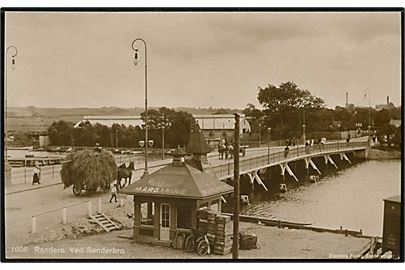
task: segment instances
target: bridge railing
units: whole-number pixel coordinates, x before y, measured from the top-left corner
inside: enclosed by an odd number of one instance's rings
[[[319,154],[325,154],[365,148],[367,147],[367,142],[338,142],[336,143],[322,144],[310,146],[305,146],[299,145],[289,149],[288,154],[285,150],[263,154],[263,155],[251,158],[241,158],[239,168],[240,173],[251,171],[269,166],[269,165],[294,160],[301,157],[310,156],[315,156]],[[233,175],[234,165],[232,161],[216,166],[212,168],[218,178],[222,179],[234,176]]]

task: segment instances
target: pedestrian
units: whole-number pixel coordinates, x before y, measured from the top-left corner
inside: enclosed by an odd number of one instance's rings
[[[348,134],[346,141],[348,143],[349,143],[351,138],[350,134]]]
[[[305,150],[306,154],[309,154],[310,152],[310,146],[308,141],[306,141],[305,144]]]
[[[93,149],[94,151],[101,152],[102,148],[100,147],[99,143],[96,143]]]
[[[287,158],[289,150],[289,149],[288,145],[287,145],[284,150],[284,157]]]
[[[34,169],[34,173],[33,178],[32,185],[36,184],[34,183],[41,184],[40,181],[40,171],[38,166],[36,165]]]
[[[117,201],[117,195],[116,197],[117,188],[116,186],[118,185],[114,184],[113,184],[111,188],[111,194],[110,203],[112,203],[112,200],[114,197],[115,201],[116,203]]]

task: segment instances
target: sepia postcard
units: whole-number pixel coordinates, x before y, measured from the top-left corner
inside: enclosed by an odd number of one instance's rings
[[[2,8],[2,97],[3,103],[2,180],[2,260],[8,262],[27,260],[103,260],[166,261],[297,260],[403,262],[402,140],[403,8],[367,9],[109,9],[30,9]]]

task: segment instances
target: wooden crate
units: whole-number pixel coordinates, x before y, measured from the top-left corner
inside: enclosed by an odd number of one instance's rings
[[[216,218],[216,223],[219,224],[226,224],[231,222],[231,217],[229,216],[221,215],[217,215]]]

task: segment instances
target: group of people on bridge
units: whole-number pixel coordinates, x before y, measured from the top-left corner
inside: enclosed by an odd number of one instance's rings
[[[218,143],[218,147],[219,159],[228,159],[228,155],[231,158],[233,158],[233,145],[230,143],[225,139],[224,139]]]

